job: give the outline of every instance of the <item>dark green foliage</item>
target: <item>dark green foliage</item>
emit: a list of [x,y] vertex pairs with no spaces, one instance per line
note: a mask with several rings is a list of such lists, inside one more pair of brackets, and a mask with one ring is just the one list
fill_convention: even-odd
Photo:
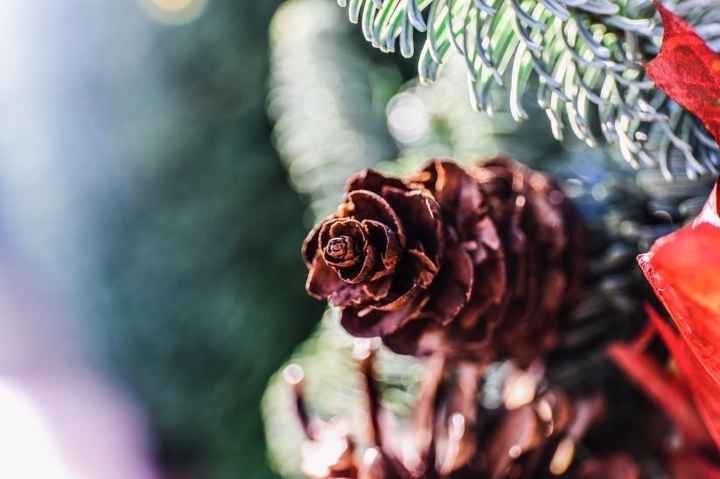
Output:
[[136,131],[143,131],[132,150],[143,162],[133,184],[133,199],[114,206],[115,215],[107,221],[108,244],[104,254],[104,297],[101,332],[109,344],[109,360],[131,392],[145,405],[154,433],[159,461],[166,469],[197,470],[197,477],[261,479],[273,475],[267,468],[258,402],[268,378],[300,340],[307,336],[321,314],[321,306],[306,297],[303,289],[305,269],[298,254],[305,228],[302,223],[303,203],[291,189],[270,141],[270,125],[265,114],[265,87],[268,64],[267,27],[278,1],[246,2],[214,0],[200,19],[182,28],[170,27],[155,32],[152,58],[163,66],[163,112],[152,111],[158,104],[138,108]]

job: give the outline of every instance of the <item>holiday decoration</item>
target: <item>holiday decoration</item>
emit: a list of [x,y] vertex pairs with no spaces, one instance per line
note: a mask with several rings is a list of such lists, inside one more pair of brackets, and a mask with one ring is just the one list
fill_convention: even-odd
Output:
[[381,337],[390,348],[398,352],[419,355],[443,352],[446,356],[473,357],[482,362],[509,356],[525,364],[554,345],[558,311],[573,300],[581,275],[583,261],[581,248],[582,234],[577,215],[560,189],[547,177],[506,159],[496,158],[467,171],[450,161],[434,160],[419,173],[401,181],[367,169],[348,180],[345,199],[334,214],[312,229],[302,248],[309,271],[307,292],[343,309],[341,323],[353,335],[361,337]]
[[[718,191],[706,201],[720,159],[715,139],[715,63],[720,7],[708,0],[654,6],[650,0],[479,0],[350,0],[340,3],[374,46],[409,57],[421,45],[418,81],[407,78],[407,65],[394,57],[365,53],[338,12],[320,0],[289,1],[274,19],[274,57],[270,111],[276,122],[276,140],[294,185],[310,197],[316,225],[303,243],[308,293],[330,305],[316,333],[294,353],[289,365],[271,381],[264,403],[267,437],[275,466],[286,477],[332,478],[653,479],[717,478],[720,473],[720,377],[718,321],[720,314]],[[557,144],[543,128],[560,138],[568,126],[584,144],[570,137]],[[605,159],[619,152],[635,168]],[[472,111],[458,83],[466,81],[470,88]],[[652,288],[678,328],[663,317]],[[419,30],[427,33],[423,43],[412,38]],[[523,100],[530,94],[537,96],[537,106]],[[309,11],[319,20],[313,25],[306,21]]]
[[302,452],[303,468],[307,476],[316,479],[332,478],[395,479],[458,477],[487,477],[492,479],[533,475],[543,470],[559,477],[575,470],[580,478],[597,477],[599,467],[607,468],[604,478],[625,479],[637,477],[637,466],[626,455],[618,454],[606,459],[576,460],[576,449],[590,428],[602,418],[605,411],[605,398],[596,396],[573,400],[560,390],[551,388],[535,394],[542,381],[542,372],[515,371],[507,378],[502,411],[492,411],[477,405],[475,401],[480,370],[472,364],[461,364],[455,371],[440,357],[431,360],[407,431],[394,430],[384,421],[377,383],[374,378],[373,353],[361,347],[358,359],[363,377],[365,397],[365,419],[369,427],[363,451],[356,451],[356,444],[339,423],[329,423],[308,417],[303,390],[302,368],[291,364],[284,372],[285,379],[293,389],[297,414],[306,436]]

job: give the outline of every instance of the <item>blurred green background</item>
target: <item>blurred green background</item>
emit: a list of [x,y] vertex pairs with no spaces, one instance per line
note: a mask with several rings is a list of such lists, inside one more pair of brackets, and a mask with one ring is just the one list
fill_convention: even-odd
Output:
[[101,250],[101,283],[106,293],[99,307],[103,318],[101,340],[107,343],[107,365],[144,407],[153,433],[157,459],[164,470],[186,477],[231,478],[262,478],[273,477],[266,463],[262,424],[258,404],[269,376],[311,330],[323,308],[304,294],[304,267],[298,253],[308,222],[303,223],[305,199],[292,190],[271,141],[271,125],[265,112],[269,58],[268,24],[279,1],[212,0],[193,21],[179,25],[164,25],[146,17],[150,30],[146,47],[154,69],[141,69],[125,81],[132,85],[125,125],[136,167],[127,195],[119,195],[104,228],[109,238]]
[[[55,344],[78,334],[85,359],[130,397],[146,420],[152,456],[164,478],[274,478],[267,464],[259,402],[269,377],[317,324],[324,306],[304,293],[305,269],[298,250],[311,219],[306,212],[309,201],[293,189],[271,139],[272,125],[266,112],[270,62],[269,24],[280,1],[208,0],[133,0],[118,2],[66,0],[33,6],[11,0],[0,7],[4,33],[0,95],[6,127],[0,135],[3,157],[0,161],[0,239],[6,258],[0,264],[2,280],[14,280],[9,257],[34,278],[30,283],[64,300],[53,316],[65,316]],[[45,354],[30,344],[25,355],[34,360]]]

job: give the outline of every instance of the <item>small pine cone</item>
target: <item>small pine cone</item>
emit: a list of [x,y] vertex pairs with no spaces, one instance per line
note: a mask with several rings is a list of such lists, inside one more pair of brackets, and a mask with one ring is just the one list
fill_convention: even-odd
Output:
[[495,158],[467,171],[451,161],[435,160],[415,176],[402,180],[385,176],[373,170],[365,170],[348,180],[345,198],[337,211],[314,228],[304,242],[303,253],[309,272],[306,288],[313,297],[327,299],[342,310],[341,324],[350,334],[360,337],[382,337],[385,344],[398,353],[418,355],[441,353],[447,356],[486,361],[509,356],[525,364],[554,344],[558,312],[571,301],[580,279],[580,223],[567,198],[551,180],[508,159]]

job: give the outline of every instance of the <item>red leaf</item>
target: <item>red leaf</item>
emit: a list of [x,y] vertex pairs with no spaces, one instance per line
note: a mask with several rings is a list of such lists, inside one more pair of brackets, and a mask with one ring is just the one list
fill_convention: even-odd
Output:
[[675,359],[679,369],[688,382],[693,394],[695,404],[716,443],[720,446],[720,402],[717,396],[717,385],[689,349],[686,343],[681,340],[668,324],[663,321],[654,309],[648,306],[647,310],[651,323],[660,335]]
[[698,455],[683,455],[675,454],[670,457],[670,462],[674,477],[683,479],[687,478],[720,479],[720,469],[708,462]]
[[707,443],[707,434],[693,404],[684,387],[672,378],[658,363],[653,357],[630,345],[615,343],[609,347],[608,352],[613,361],[669,416],[681,432],[688,443],[697,445]]
[[669,312],[684,340],[684,345],[674,338],[674,333],[660,320],[651,316],[677,361],[693,392],[696,404],[716,443],[720,448],[720,217],[718,213],[718,201],[719,189],[717,184],[703,211],[694,222],[657,241],[649,253],[639,256],[638,261],[646,277]]
[[654,0],[663,21],[664,33],[663,44],[659,55],[646,66],[646,71],[655,84],[671,98],[696,115],[705,125],[714,138],[720,143],[720,55],[714,53],[688,23],[661,5],[658,0]]

